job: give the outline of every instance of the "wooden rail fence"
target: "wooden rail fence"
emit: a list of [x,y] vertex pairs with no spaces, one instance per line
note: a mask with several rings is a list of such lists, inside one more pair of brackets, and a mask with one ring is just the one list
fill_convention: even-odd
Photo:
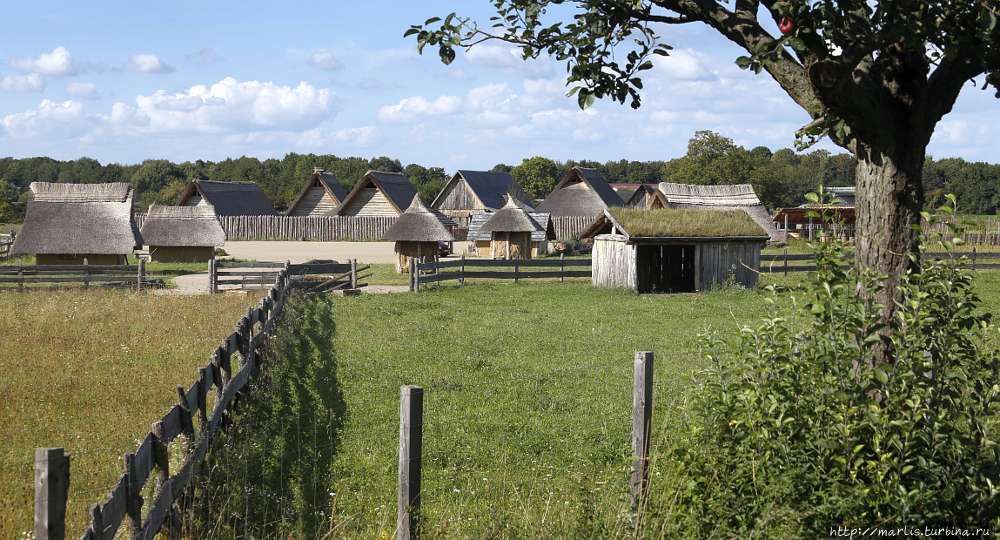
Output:
[[421,286],[431,283],[453,280],[457,280],[464,285],[466,279],[512,279],[515,283],[523,279],[533,279],[554,278],[563,281],[567,278],[590,277],[592,259],[568,259],[561,255],[558,259],[553,258],[514,260],[467,259],[463,256],[459,259],[422,263],[417,263],[411,258],[410,279],[410,291],[419,292]]
[[[281,270],[267,296],[239,320],[233,332],[216,349],[207,365],[198,369],[197,378],[189,388],[177,387],[178,403],[155,423],[135,451],[124,456],[124,473],[111,489],[104,501],[90,507],[91,523],[80,538],[84,540],[110,540],[115,538],[124,521],[128,523],[128,538],[153,540],[164,527],[176,534],[177,516],[183,511],[193,489],[192,479],[199,473],[216,433],[230,423],[230,411],[239,393],[244,392],[259,368],[260,356],[268,347],[292,282],[287,271]],[[36,492],[34,532],[36,540],[62,539],[69,473],[68,458],[60,449],[37,449],[35,462]],[[182,435],[188,440],[183,444],[184,460],[176,471],[171,471],[168,447]],[[148,510],[143,518],[144,501],[140,494],[155,470],[156,489]],[[234,371],[232,359],[235,354],[239,359],[238,371]]]
[[[760,258],[761,262],[760,273],[781,273],[785,274],[797,272],[811,272],[817,270],[814,254],[789,254],[787,249],[781,254],[762,254]],[[970,252],[958,252],[954,253],[942,252],[926,252],[921,255],[924,259],[968,257],[969,262],[961,266],[973,270],[983,270],[1000,269],[1000,252],[981,252],[974,246]]]
[[29,287],[56,285],[71,285],[87,287],[93,286],[134,288],[138,290],[145,288],[157,288],[163,286],[163,277],[147,273],[144,260],[140,260],[136,265],[10,265],[0,266],[0,290],[13,290],[11,286],[1,286],[6,284],[17,285],[16,290],[24,290]]
[[13,245],[14,241],[16,237],[15,233],[11,232],[10,234],[0,234],[0,260],[8,258]]
[[271,262],[246,262],[212,259],[208,262],[208,293],[214,294],[224,290],[248,290],[264,288],[275,280],[283,270],[290,276],[325,275],[324,281],[313,283],[300,283],[310,292],[328,292],[336,290],[353,289],[368,286],[359,281],[371,276],[370,265],[358,266],[356,260],[352,259],[347,263],[325,262],[313,262],[298,264]]

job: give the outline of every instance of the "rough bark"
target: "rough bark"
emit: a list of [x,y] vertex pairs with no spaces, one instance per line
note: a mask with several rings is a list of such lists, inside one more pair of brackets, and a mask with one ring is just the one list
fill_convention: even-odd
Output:
[[918,251],[917,236],[912,226],[920,226],[924,197],[922,183],[922,170],[926,148],[925,144],[909,144],[906,140],[893,151],[886,152],[859,143],[856,154],[858,159],[856,179],[857,192],[856,247],[856,260],[859,267],[874,270],[887,276],[882,290],[873,299],[886,306],[882,320],[887,321],[894,315],[900,277],[908,270],[917,270],[909,255]]

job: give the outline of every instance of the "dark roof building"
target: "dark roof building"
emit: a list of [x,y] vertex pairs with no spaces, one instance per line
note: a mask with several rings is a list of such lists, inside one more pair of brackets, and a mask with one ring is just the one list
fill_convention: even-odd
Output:
[[294,216],[326,216],[335,214],[337,209],[347,196],[347,192],[332,173],[327,172],[320,168],[314,168],[313,173],[287,211],[287,215]]
[[89,264],[123,264],[128,254],[141,244],[140,235],[132,219],[132,192],[130,186],[124,183],[100,184],[62,184],[35,182],[30,187],[32,198],[28,203],[24,222],[11,251],[15,255],[34,254],[37,264],[80,264],[85,258]]
[[188,187],[181,196],[178,203],[179,206],[195,206],[199,204],[208,204],[214,207],[217,216],[252,215],[277,215],[277,211],[257,184],[250,182],[229,182],[213,181],[196,179],[192,181]]
[[597,169],[578,167],[573,167],[563,177],[553,190],[538,207],[539,211],[550,213],[553,217],[568,216],[582,216],[595,217],[608,208],[622,206],[623,201],[610,186],[605,178]]
[[478,212],[497,209],[503,206],[507,195],[511,194],[521,202],[530,205],[531,200],[509,173],[459,170],[445,186],[431,204],[431,207],[455,217],[466,217]]
[[378,215],[398,216],[402,214],[417,194],[416,189],[407,177],[398,173],[375,171],[368,171],[360,181],[353,188],[336,211],[336,215],[345,216]]

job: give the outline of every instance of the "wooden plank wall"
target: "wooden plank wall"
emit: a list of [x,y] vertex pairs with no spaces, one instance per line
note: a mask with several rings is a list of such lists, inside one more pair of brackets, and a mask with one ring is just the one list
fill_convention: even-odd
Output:
[[617,239],[606,237],[596,237],[592,252],[592,284],[597,287],[627,288],[633,290],[637,290],[637,268],[636,259],[637,253],[636,246],[626,243],[623,238]]
[[334,211],[339,206],[327,192],[324,188],[318,185],[313,185],[303,197],[291,215],[298,216],[322,217],[327,215]]
[[597,218],[588,216],[552,216],[553,226],[557,240],[579,239],[583,232],[593,224]]
[[753,242],[711,242],[698,244],[699,253],[697,259],[699,280],[696,284],[697,290],[704,291],[724,285],[732,275],[736,282],[750,288],[756,286],[760,262],[761,245]]
[[[386,230],[396,221],[397,216],[329,216],[321,217],[299,216],[219,216],[228,241],[370,241],[380,241]],[[146,214],[137,214],[133,217],[140,229]]]

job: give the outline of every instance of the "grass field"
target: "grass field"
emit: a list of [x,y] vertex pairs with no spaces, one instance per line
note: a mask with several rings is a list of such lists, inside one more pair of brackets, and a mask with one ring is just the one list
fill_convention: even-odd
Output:
[[216,346],[255,299],[240,295],[189,297],[138,295],[126,292],[93,290],[2,294],[4,309],[0,313],[0,427],[0,538],[13,538],[31,529],[33,506],[33,453],[35,447],[62,446],[72,455],[68,537],[82,533],[88,506],[98,501],[122,472],[122,453],[135,447],[154,422],[176,402],[175,386],[179,384],[189,385]]

